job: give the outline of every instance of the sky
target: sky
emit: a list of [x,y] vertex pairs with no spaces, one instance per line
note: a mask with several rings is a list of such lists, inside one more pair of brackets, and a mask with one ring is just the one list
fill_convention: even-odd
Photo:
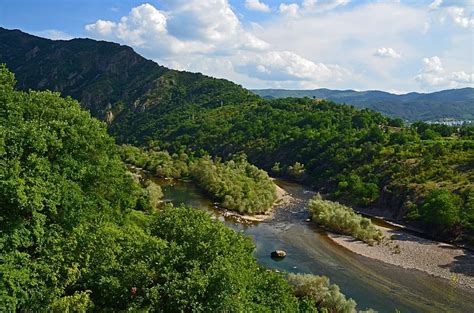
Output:
[[0,6],[0,26],[10,29],[19,29],[45,38],[66,40],[78,37],[85,37],[128,45],[145,57],[171,68],[196,72],[231,80],[251,89],[264,88],[309,89],[321,88],[367,90],[383,90],[396,93],[427,92],[453,88],[474,87],[474,0],[229,0],[152,0],[146,1],[124,0],[64,0],[60,1],[42,0],[2,0]]

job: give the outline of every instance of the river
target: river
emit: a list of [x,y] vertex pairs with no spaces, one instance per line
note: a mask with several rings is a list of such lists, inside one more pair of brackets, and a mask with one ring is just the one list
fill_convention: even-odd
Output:
[[[300,185],[278,180],[277,184],[286,190],[297,200],[294,204],[276,209],[274,219],[249,225],[238,223],[232,218],[226,219],[213,208],[212,203],[194,184],[177,181],[159,181],[162,186],[165,200],[177,205],[183,204],[211,212],[228,226],[251,237],[256,246],[255,256],[260,264],[266,267],[288,272],[317,274],[329,277],[331,282],[339,285],[343,293],[358,302],[358,309],[372,308],[380,312],[437,312],[474,312],[474,291],[453,284],[446,280],[432,276],[420,271],[404,269],[358,255],[335,244],[326,236],[324,231],[317,228],[314,224],[306,222],[308,215],[306,204],[313,194]],[[283,249],[288,253],[287,257],[277,262],[270,258],[270,252],[277,249]]]

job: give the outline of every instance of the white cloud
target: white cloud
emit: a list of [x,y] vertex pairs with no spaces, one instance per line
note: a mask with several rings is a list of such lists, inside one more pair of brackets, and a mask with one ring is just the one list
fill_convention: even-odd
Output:
[[[250,88],[313,88],[320,86],[330,88],[414,90],[413,76],[423,89],[436,87],[472,84],[472,75],[467,69],[472,67],[472,36],[459,27],[442,27],[436,24],[436,18],[444,16],[445,20],[469,30],[470,12],[468,8],[453,9],[450,2],[430,1],[438,9],[428,10],[429,1],[424,5],[415,5],[409,1],[398,3],[392,0],[358,1],[338,0],[281,0],[278,10],[280,14],[268,14],[264,19],[250,20],[254,15],[243,17],[237,13],[227,0],[160,0],[158,6],[143,4],[136,7],[122,17],[112,20],[100,20],[85,26],[86,33],[96,38],[114,41],[130,45],[143,55],[164,65],[184,70],[196,71],[233,80]],[[416,72],[418,61],[427,55],[440,55],[448,66],[444,67],[439,58],[426,58],[422,70]],[[246,7],[268,7],[267,0],[246,0]],[[455,2],[460,7],[465,5],[460,2]]]
[[255,36],[251,33],[244,30],[239,20],[230,7],[226,0],[203,1],[196,0],[186,1],[170,1],[171,11],[162,11],[147,3],[133,8],[127,16],[123,16],[118,22],[99,20],[94,23],[85,26],[85,30],[90,34],[98,38],[114,40],[147,50],[157,58],[162,58],[172,53],[176,54],[229,52],[233,49],[263,50],[269,45]]
[[126,43],[139,47],[148,45],[152,41],[165,36],[167,31],[167,18],[164,13],[147,3],[145,3],[132,9],[128,15],[121,18],[118,23],[111,21],[99,20],[92,24],[85,25],[85,30],[90,33],[105,38],[110,37],[114,37]]
[[48,38],[54,40],[69,40],[73,38],[74,37],[62,31],[54,29],[48,29],[42,31],[32,32],[32,34],[42,37]]
[[304,80],[316,82],[331,80],[340,81],[350,75],[350,71],[337,65],[329,65],[321,63],[316,63],[289,51],[271,51],[259,54],[245,59],[245,65],[241,69],[255,77],[263,79],[284,81],[289,80]]
[[392,58],[396,59],[401,57],[401,55],[392,48],[380,47],[382,48],[378,48],[374,54],[376,56],[384,58]]
[[258,0],[246,0],[245,5],[246,8],[250,10],[263,12],[267,13],[271,11],[268,5]]
[[309,82],[339,81],[349,75],[349,71],[337,65],[328,65],[318,62],[314,62],[290,51],[279,51],[253,34],[263,29],[255,25],[250,30],[246,30],[226,0],[214,0],[206,1],[196,0],[186,1],[169,1],[167,11],[160,10],[149,4],[143,4],[132,9],[129,14],[116,21],[97,20],[95,23],[86,25],[84,30],[96,37],[118,41],[132,46],[157,60],[161,63],[175,68],[198,71],[243,82],[250,81],[257,84],[261,81],[284,82],[304,81]]
[[322,12],[332,10],[340,6],[344,6],[348,4],[351,0],[304,0],[302,4],[302,8],[307,11],[312,12]]
[[444,71],[441,60],[438,56],[432,56],[434,57],[427,58],[423,58],[422,63],[423,61],[423,65],[422,70],[425,73],[440,73]]
[[435,10],[442,4],[443,0],[435,0],[429,5],[429,9],[431,10]]
[[474,28],[474,18],[467,16],[466,9],[461,7],[450,7],[446,8],[446,14],[450,17],[455,24],[464,28]]
[[455,24],[453,25],[459,26],[463,28],[474,28],[474,6],[472,0],[460,1],[451,1],[447,3],[441,0],[435,0],[429,5],[429,9],[434,12],[432,12],[434,19],[443,24],[448,20]]
[[282,2],[279,7],[279,12],[285,15],[293,17],[297,17],[300,13],[302,14],[306,14],[321,13],[332,10],[340,6],[344,6],[350,2],[350,0],[303,0],[301,6],[296,3],[287,4]]
[[107,36],[111,35],[114,30],[116,29],[117,25],[116,23],[99,19],[95,23],[86,25],[85,30],[92,33],[96,33],[100,35],[101,36]]
[[289,16],[294,17],[298,16],[299,9],[299,5],[295,3],[288,4],[282,3],[281,3],[279,7],[279,12],[282,14]]
[[450,72],[445,70],[442,63],[440,58],[438,56],[434,56],[429,58],[422,58],[423,65],[421,70],[419,74],[415,76],[415,80],[419,82],[423,89],[440,88],[455,88],[469,86],[474,86],[474,73],[467,73],[464,71],[460,71]]

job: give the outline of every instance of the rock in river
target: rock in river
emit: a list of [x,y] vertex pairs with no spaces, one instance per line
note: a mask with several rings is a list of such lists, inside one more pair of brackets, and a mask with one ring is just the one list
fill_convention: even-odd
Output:
[[276,250],[272,252],[271,253],[271,257],[274,258],[281,258],[279,259],[286,257],[287,253],[283,250]]

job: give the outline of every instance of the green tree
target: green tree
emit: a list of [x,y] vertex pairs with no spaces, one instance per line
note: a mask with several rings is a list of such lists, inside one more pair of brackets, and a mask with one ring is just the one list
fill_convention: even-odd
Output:
[[429,225],[435,227],[437,231],[454,231],[453,235],[460,235],[455,233],[455,227],[460,225],[460,205],[461,201],[460,197],[452,193],[446,189],[436,189],[431,191],[421,206],[420,213],[423,220]]

